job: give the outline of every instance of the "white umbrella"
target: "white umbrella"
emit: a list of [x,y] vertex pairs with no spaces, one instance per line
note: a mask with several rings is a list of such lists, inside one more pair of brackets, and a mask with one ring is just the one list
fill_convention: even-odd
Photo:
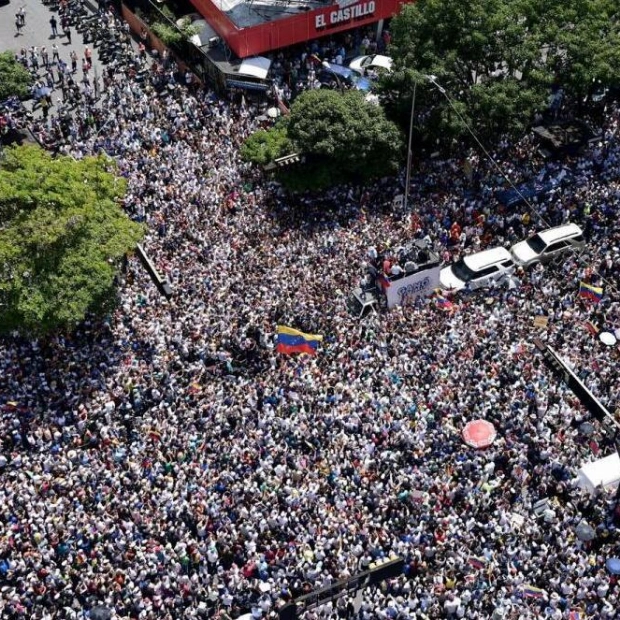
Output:
[[608,346],[612,346],[616,344],[617,340],[615,335],[613,333],[609,332],[604,332],[600,333],[599,338],[601,342]]

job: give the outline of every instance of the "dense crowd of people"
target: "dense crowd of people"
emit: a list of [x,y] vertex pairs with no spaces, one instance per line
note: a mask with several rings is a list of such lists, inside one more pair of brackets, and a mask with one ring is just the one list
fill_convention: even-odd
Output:
[[[148,225],[145,249],[174,288],[174,298],[165,301],[134,258],[124,271],[118,310],[102,322],[88,321],[75,332],[33,342],[16,336],[1,342],[0,371],[0,617],[8,619],[83,619],[99,604],[123,619],[270,618],[289,600],[373,567],[380,560],[396,556],[406,560],[403,574],[355,597],[346,593],[304,615],[307,619],[508,618],[617,618],[619,589],[605,562],[619,554],[615,495],[600,488],[593,496],[580,488],[576,474],[582,463],[615,451],[615,426],[595,420],[545,366],[531,342],[537,336],[555,348],[613,414],[619,405],[618,347],[605,346],[584,326],[588,320],[605,332],[620,328],[616,283],[620,266],[620,175],[619,108],[607,109],[600,144],[562,162],[541,159],[532,140],[501,144],[492,154],[515,183],[568,171],[571,180],[540,200],[506,211],[494,196],[503,183],[490,163],[470,155],[467,175],[462,158],[417,162],[410,193],[411,216],[392,204],[403,189],[399,179],[386,179],[364,187],[344,186],[323,193],[290,196],[239,159],[239,146],[256,126],[257,109],[234,105],[206,90],[187,91],[174,63],[164,58],[151,66],[145,80],[121,71],[109,75],[96,113],[88,96],[77,100],[71,118],[39,120],[32,129],[73,158],[106,152],[129,183],[124,206],[129,216]],[[346,296],[364,273],[369,247],[383,254],[415,237],[426,238],[447,261],[484,247],[511,244],[538,229],[570,221],[583,226],[587,250],[562,262],[519,273],[518,285],[456,295],[448,312],[427,298],[358,320],[347,313]],[[281,356],[274,349],[278,323],[325,336],[317,356]],[[493,422],[499,437],[484,451],[467,447],[460,434],[466,422],[480,418]],[[599,305],[578,297],[580,280],[605,288]],[[594,533],[585,541],[577,529],[586,523]]]

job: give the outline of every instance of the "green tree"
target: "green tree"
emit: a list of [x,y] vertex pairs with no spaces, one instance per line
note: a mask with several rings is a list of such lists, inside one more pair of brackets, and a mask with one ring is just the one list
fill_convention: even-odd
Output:
[[386,118],[384,111],[380,106],[365,101],[363,93],[353,90],[343,92],[321,89],[305,92],[293,102],[287,125],[287,134],[296,151],[305,155],[309,164],[314,170],[313,175],[304,173],[308,187],[317,187],[320,178],[323,185],[344,181],[376,178],[395,173],[402,162],[402,136],[397,126]]
[[129,220],[118,204],[126,189],[126,182],[113,174],[113,162],[105,157],[91,157],[76,161],[68,157],[54,157],[38,147],[25,146],[5,149],[0,160],[0,331],[9,332],[14,330],[37,335],[60,329],[71,329],[89,313],[100,314],[109,310],[115,302],[114,284],[119,262],[125,253],[133,249],[143,234],[143,227]]
[[280,119],[276,125],[269,130],[260,130],[251,135],[243,144],[240,151],[242,159],[263,166],[273,161],[277,158],[292,153],[292,145],[287,135],[286,122],[287,118],[285,117]]
[[450,139],[466,134],[466,127],[459,119],[459,115],[483,137],[493,137],[500,133],[519,134],[537,111],[544,107],[552,80],[541,53],[540,31],[532,26],[537,24],[538,14],[531,15],[526,0],[475,0],[465,3],[460,0],[419,0],[415,3],[405,5],[391,25],[392,41],[389,51],[395,61],[395,73],[383,80],[382,89],[391,113],[396,113],[404,123],[408,123],[408,111],[414,80],[420,82],[423,74],[435,75],[453,104],[431,84],[417,89],[418,108],[426,120],[427,130],[440,139]]
[[33,82],[32,77],[23,65],[16,61],[12,52],[9,51],[0,53],[0,101],[12,96],[16,96],[22,99],[27,98],[30,93],[30,88]]
[[[554,71],[557,81],[574,100],[581,101],[595,87],[620,87],[620,4],[615,0],[550,0],[535,6],[539,9],[541,38],[549,65]],[[530,0],[535,4],[537,0]]]
[[179,45],[184,40],[184,36],[181,30],[175,26],[160,21],[156,21],[151,26],[152,32],[160,39],[162,43],[168,47],[173,47]]

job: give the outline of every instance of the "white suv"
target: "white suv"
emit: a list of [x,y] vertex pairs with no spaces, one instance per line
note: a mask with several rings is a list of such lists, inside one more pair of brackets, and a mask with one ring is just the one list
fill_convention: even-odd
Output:
[[585,241],[581,228],[575,224],[566,224],[537,233],[526,240],[512,246],[511,253],[515,261],[522,267],[528,267],[537,262],[547,262],[560,257],[567,252],[574,251],[579,251],[585,247]]
[[467,287],[471,290],[490,286],[501,283],[514,273],[516,266],[512,257],[506,248],[497,247],[466,256],[454,263],[440,270],[440,286],[447,291],[458,291]]

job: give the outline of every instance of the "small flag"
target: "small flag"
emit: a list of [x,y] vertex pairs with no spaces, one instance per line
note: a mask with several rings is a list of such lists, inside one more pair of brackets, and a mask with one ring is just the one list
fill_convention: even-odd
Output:
[[581,612],[576,610],[573,610],[569,612],[568,616],[568,620],[582,620],[583,618]]
[[588,299],[594,303],[598,303],[601,301],[603,294],[603,287],[597,287],[581,281],[579,285],[579,296]]
[[584,321],[583,325],[586,330],[593,336],[595,336],[600,332],[599,328],[590,321]]
[[390,287],[390,283],[387,277],[382,273],[380,273],[377,277],[377,284],[385,291]]
[[441,289],[438,288],[434,290],[435,295],[435,299],[437,307],[445,310],[452,311],[456,310],[456,306],[449,299],[445,298]]
[[522,590],[523,592],[523,596],[527,598],[544,598],[545,594],[545,591],[541,589],[531,585],[524,585]]
[[473,556],[468,558],[468,563],[473,567],[478,570],[480,570],[485,567],[485,562],[484,558],[481,558]]
[[277,328],[277,344],[276,348],[277,352],[288,355],[298,353],[306,353],[310,355],[316,354],[319,342],[323,340],[323,335],[308,334],[295,329],[279,325]]
[[442,309],[447,310],[451,310],[454,308],[454,304],[449,300],[441,295],[438,295],[436,298],[437,306]]

